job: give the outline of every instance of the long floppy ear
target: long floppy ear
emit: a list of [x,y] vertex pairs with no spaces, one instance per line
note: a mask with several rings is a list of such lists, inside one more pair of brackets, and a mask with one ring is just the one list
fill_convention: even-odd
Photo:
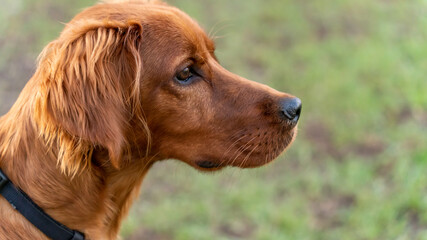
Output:
[[138,99],[141,66],[140,47],[142,28],[141,24],[136,22],[112,22],[84,21],[71,23],[61,35],[59,39],[49,44],[40,56],[39,68],[36,73],[41,82],[35,105],[35,116],[41,133],[50,144],[59,144],[58,160],[61,168],[64,172],[74,175],[82,168],[90,166],[92,153],[95,148],[100,147],[107,149],[113,166],[119,168],[122,155],[127,142],[124,132],[132,115],[132,99]]

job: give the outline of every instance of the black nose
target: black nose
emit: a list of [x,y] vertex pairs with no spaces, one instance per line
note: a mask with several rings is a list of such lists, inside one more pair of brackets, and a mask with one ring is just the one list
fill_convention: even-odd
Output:
[[299,119],[301,111],[302,105],[301,101],[299,98],[293,97],[295,98],[284,98],[280,100],[280,111],[279,113],[281,118],[283,119],[292,121],[296,123]]

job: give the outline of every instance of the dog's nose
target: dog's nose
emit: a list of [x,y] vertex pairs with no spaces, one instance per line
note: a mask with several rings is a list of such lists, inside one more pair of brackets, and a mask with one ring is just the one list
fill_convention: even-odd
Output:
[[280,110],[279,114],[282,119],[289,120],[295,123],[298,122],[300,116],[302,105],[301,101],[298,97],[295,97],[291,98],[284,98],[279,101]]

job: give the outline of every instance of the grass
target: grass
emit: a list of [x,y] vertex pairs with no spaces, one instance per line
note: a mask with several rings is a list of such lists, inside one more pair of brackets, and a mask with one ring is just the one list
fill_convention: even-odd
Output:
[[[231,71],[300,97],[304,104],[298,139],[283,157],[268,166],[254,170],[228,169],[217,174],[202,174],[175,160],[157,164],[144,182],[139,202],[134,207],[121,232],[126,238],[135,239],[261,239],[375,240],[379,239],[408,240],[427,239],[427,84],[427,74],[427,2],[420,0],[409,1],[387,0],[318,0],[314,1],[258,0],[242,2],[222,0],[211,1],[169,0],[171,4],[178,6],[200,22],[208,32],[212,30],[217,37],[217,54],[222,64]],[[0,7],[0,26],[0,92],[13,89],[13,81],[22,81],[31,68],[25,73],[16,68],[18,61],[31,62],[46,43],[55,38],[62,27],[59,22],[66,22],[84,6],[89,6],[92,1],[79,0],[71,3],[48,0],[34,2],[28,0],[5,2],[14,8]]]

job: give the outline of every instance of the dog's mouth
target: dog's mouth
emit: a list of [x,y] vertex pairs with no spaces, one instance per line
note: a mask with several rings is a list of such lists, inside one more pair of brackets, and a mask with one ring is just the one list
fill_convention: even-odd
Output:
[[[194,161],[190,164],[203,171],[215,171],[228,166],[232,167],[247,168],[252,168],[264,165],[274,160],[283,152],[287,149],[294,139],[296,134],[294,130],[293,130],[280,137],[276,137],[275,139],[259,137],[257,141],[244,141],[225,151],[230,154],[225,156],[223,152],[216,154],[199,156],[198,160]],[[251,140],[255,138],[247,138]]]
[[206,160],[202,160],[200,161],[196,161],[196,165],[201,168],[204,169],[209,170],[218,169],[216,168],[221,168],[222,166],[222,164],[221,163],[217,163],[213,161]]

